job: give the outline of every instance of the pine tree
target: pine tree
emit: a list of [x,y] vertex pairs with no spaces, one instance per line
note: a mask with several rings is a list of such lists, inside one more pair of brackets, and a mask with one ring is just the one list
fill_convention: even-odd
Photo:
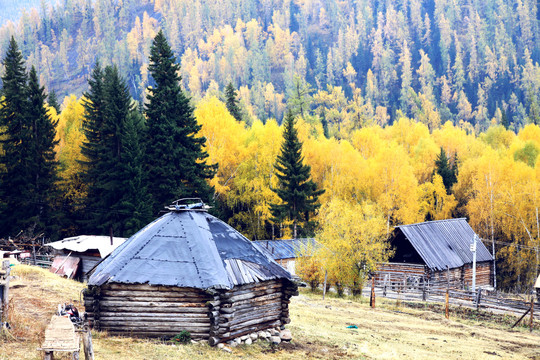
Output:
[[55,93],[53,89],[49,94],[48,97],[48,101],[47,101],[49,106],[54,108],[59,115],[60,111],[60,105],[59,105],[56,93]]
[[141,137],[144,133],[143,116],[137,111],[131,111],[126,120],[126,125],[124,131],[124,148],[122,165],[123,180],[122,184],[123,190],[123,195],[120,201],[120,208],[129,215],[124,221],[124,232],[125,236],[130,236],[143,227],[152,219],[152,202],[147,190],[147,182],[148,180],[144,171],[144,147]]
[[237,93],[232,83],[230,81],[226,88],[225,94],[226,98],[226,105],[229,112],[237,121],[241,121],[242,119],[241,109],[238,107]]
[[145,162],[149,176],[149,192],[153,199],[153,210],[155,214],[164,206],[181,197],[201,197],[206,203],[210,201],[213,190],[206,181],[213,177],[217,169],[217,165],[207,165],[204,160],[209,156],[203,149],[206,139],[202,137],[196,137],[202,127],[197,124],[189,98],[185,95],[180,86],[179,66],[168,43],[161,30],[155,37],[151,46],[149,69],[153,82],[153,86],[148,88],[147,102],[145,111],[147,118],[147,146]]
[[457,182],[457,154],[455,157],[455,164],[453,165],[450,164],[443,148],[441,146],[441,150],[435,161],[435,172],[441,176],[443,180],[443,183],[446,189],[448,194],[450,194],[450,191],[453,184]]
[[130,235],[151,219],[150,207],[145,188],[146,180],[142,171],[142,150],[138,133],[141,121],[135,105],[130,96],[125,80],[120,77],[117,67],[107,67],[103,70],[97,65],[90,80],[90,92],[85,95],[93,101],[85,101],[86,112],[83,127],[88,140],[82,146],[89,160],[84,163],[84,177],[88,182],[88,196],[85,204],[89,215],[85,222],[89,231],[126,236]]
[[28,95],[29,105],[26,117],[32,121],[33,138],[31,138],[34,155],[32,170],[33,171],[34,203],[38,206],[37,211],[39,215],[38,220],[39,221],[38,228],[46,230],[49,235],[56,230],[54,218],[56,213],[53,209],[53,203],[58,197],[57,183],[59,179],[57,174],[58,164],[56,157],[55,147],[58,143],[56,136],[56,129],[57,121],[53,121],[49,115],[45,105],[45,101],[47,97],[44,87],[40,86],[37,76],[36,69],[32,66],[29,76],[28,87]]
[[[291,221],[293,226],[293,235],[296,239],[298,235],[311,235],[315,225],[310,219],[310,214],[321,206],[318,202],[318,198],[325,190],[318,190],[316,185],[310,178],[311,167],[303,164],[302,145],[298,138],[297,131],[295,128],[295,119],[290,108],[284,120],[284,141],[281,147],[281,151],[277,158],[275,166],[279,183],[278,188],[273,190],[281,200],[281,204],[271,204],[270,208],[274,222],[278,223],[287,220]],[[303,225],[299,231],[296,227]]]
[[57,166],[55,159],[55,127],[44,106],[46,95],[44,89],[39,85],[35,69],[31,69],[29,79],[25,71],[23,59],[16,43],[12,36],[4,62],[5,73],[2,79],[3,86],[2,93],[3,97],[0,106],[0,123],[3,153],[0,159],[0,227],[3,235],[18,235],[21,231],[30,236],[39,231],[45,231],[50,235],[52,220],[51,206],[56,194]]
[[12,36],[3,63],[5,71],[2,81],[3,86],[0,107],[0,137],[3,153],[0,159],[0,227],[1,235],[16,235],[22,230],[27,230],[35,219],[29,219],[36,214],[33,194],[34,190],[32,173],[32,167],[33,149],[28,140],[32,138],[31,120],[25,116],[28,108],[27,89],[27,77],[21,52]]
[[86,138],[81,145],[81,154],[87,159],[81,162],[82,169],[81,178],[82,183],[86,185],[86,199],[84,204],[86,219],[83,220],[83,228],[88,231],[96,231],[95,226],[100,220],[93,217],[100,214],[97,202],[101,198],[102,194],[99,184],[102,173],[99,165],[103,155],[101,152],[101,131],[104,119],[103,71],[98,61],[94,66],[91,76],[88,81],[89,86],[89,90],[83,93],[83,105],[85,110],[84,117],[82,124],[82,130]]

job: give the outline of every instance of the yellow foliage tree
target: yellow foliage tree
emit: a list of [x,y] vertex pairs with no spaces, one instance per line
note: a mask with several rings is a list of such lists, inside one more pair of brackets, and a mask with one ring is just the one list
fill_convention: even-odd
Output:
[[391,253],[389,244],[387,240],[385,214],[378,209],[377,205],[369,202],[358,203],[353,201],[340,199],[336,197],[324,205],[320,211],[321,231],[317,233],[316,238],[321,245],[315,256],[320,262],[328,273],[328,277],[336,286],[338,293],[342,293],[343,287],[350,287],[354,295],[360,293],[367,274],[376,269],[377,263],[386,261]]

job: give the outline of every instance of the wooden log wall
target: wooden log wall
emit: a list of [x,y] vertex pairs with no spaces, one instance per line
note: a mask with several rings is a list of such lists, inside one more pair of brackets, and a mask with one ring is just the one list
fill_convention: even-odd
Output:
[[[480,262],[476,264],[476,286],[491,286],[492,282],[491,280],[493,271],[492,270],[493,262],[487,261],[489,262]],[[464,273],[463,278],[464,276],[464,285],[467,287],[472,287],[472,264],[466,264],[463,271]]]
[[[450,288],[459,289],[468,288],[472,286],[472,264],[466,264],[462,267],[439,271],[431,271],[423,265],[402,263],[380,263],[375,274],[375,281],[378,286],[393,289],[400,286],[404,287],[423,286],[425,280],[427,288],[436,289],[446,289],[448,285]],[[477,263],[476,276],[476,286],[488,286],[492,285],[492,262],[481,262]]]
[[211,325],[207,303],[215,300],[212,295],[197,289],[172,287],[129,284],[107,284],[100,287],[89,287],[85,293],[85,306],[90,325],[97,330],[106,330],[110,333],[149,337],[171,337],[179,333],[183,330],[189,331],[193,339],[208,339]]
[[255,283],[246,284],[221,293],[218,301],[210,302],[210,316],[211,326],[209,343],[213,345],[244,335],[274,327],[281,326],[290,322],[288,305],[289,307],[290,297],[297,294],[297,286],[290,281],[281,279]]

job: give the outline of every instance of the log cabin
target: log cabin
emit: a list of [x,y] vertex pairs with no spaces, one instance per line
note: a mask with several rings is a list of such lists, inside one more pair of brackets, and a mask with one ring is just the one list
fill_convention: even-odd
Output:
[[[472,286],[472,275],[473,255],[471,247],[475,234],[465,218],[453,219],[426,222],[414,224],[397,226],[391,238],[391,243],[395,251],[389,263],[382,263],[378,265],[378,270],[375,275],[378,282],[386,283],[412,282],[423,285],[425,281],[431,288],[446,288],[467,289]],[[490,288],[493,283],[493,257],[479,238],[476,242],[476,287]]]
[[92,271],[84,296],[85,306],[91,326],[97,330],[106,330],[110,333],[147,337],[168,338],[187,330],[195,340],[207,340],[213,345],[266,329],[281,327],[290,322],[288,306],[291,296],[297,295],[297,285],[292,280],[292,276],[269,256],[258,249],[246,238],[227,224],[207,213],[204,204],[181,206],[176,203],[168,212],[142,229],[115,250]]

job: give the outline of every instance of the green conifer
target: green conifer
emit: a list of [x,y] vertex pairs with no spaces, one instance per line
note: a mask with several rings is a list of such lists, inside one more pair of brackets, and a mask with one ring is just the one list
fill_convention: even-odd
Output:
[[443,183],[446,189],[448,194],[450,194],[450,191],[453,184],[457,182],[457,154],[455,157],[455,164],[453,165],[450,164],[445,152],[441,146],[441,150],[435,161],[435,172],[442,177]]
[[241,121],[242,119],[242,115],[241,110],[238,105],[237,94],[237,93],[231,81],[229,83],[226,88],[225,94],[226,98],[226,105],[229,112],[237,121]]
[[197,135],[202,127],[197,124],[189,98],[185,95],[180,86],[179,66],[165,37],[161,30],[153,41],[151,48],[150,62],[148,67],[153,83],[148,89],[147,102],[145,111],[147,119],[147,146],[145,162],[149,176],[149,192],[152,197],[154,214],[176,199],[184,197],[199,197],[208,203],[212,197],[213,189],[208,185],[207,180],[213,178],[218,165],[207,165],[204,160],[209,156],[203,149],[206,139]]
[[38,82],[35,69],[31,70],[29,80],[25,70],[22,55],[13,37],[12,37],[4,60],[5,72],[2,78],[3,87],[0,108],[0,135],[3,153],[0,159],[0,223],[1,235],[18,235],[22,232],[30,236],[38,232],[51,230],[47,227],[52,224],[50,206],[55,195],[56,169],[57,165],[54,152],[55,140],[55,126],[44,108],[45,92]]
[[274,222],[278,223],[287,220],[292,221],[293,235],[295,238],[299,235],[306,236],[311,236],[315,226],[314,222],[310,221],[310,215],[319,208],[318,198],[325,190],[318,190],[316,185],[310,178],[311,167],[303,164],[302,145],[298,138],[297,131],[295,128],[295,118],[289,108],[284,120],[284,140],[281,147],[281,151],[277,158],[275,166],[279,183],[278,188],[272,190],[278,195],[281,200],[281,204],[271,204],[270,208]]
[[54,108],[58,115],[60,112],[60,106],[58,102],[57,96],[54,90],[53,90],[49,92],[48,97],[48,105]]
[[28,87],[28,96],[29,104],[26,115],[32,122],[32,132],[33,162],[32,170],[33,174],[34,198],[34,203],[37,207],[36,211],[38,215],[37,221],[38,229],[46,231],[49,236],[53,235],[57,228],[55,220],[57,213],[53,208],[53,204],[59,195],[57,186],[58,180],[58,163],[56,160],[56,155],[55,148],[58,143],[56,136],[56,129],[57,121],[53,121],[49,115],[45,105],[45,101],[47,97],[44,87],[40,86],[37,76],[36,69],[32,66],[29,76]]
[[33,150],[28,141],[32,136],[31,121],[25,115],[28,107],[27,92],[27,77],[22,56],[17,44],[12,36],[3,63],[5,70],[2,80],[3,87],[0,108],[0,137],[3,153],[0,159],[0,223],[1,235],[16,235],[22,230],[26,230],[29,225],[27,209],[34,208],[32,195],[34,191],[32,177],[32,165]]

